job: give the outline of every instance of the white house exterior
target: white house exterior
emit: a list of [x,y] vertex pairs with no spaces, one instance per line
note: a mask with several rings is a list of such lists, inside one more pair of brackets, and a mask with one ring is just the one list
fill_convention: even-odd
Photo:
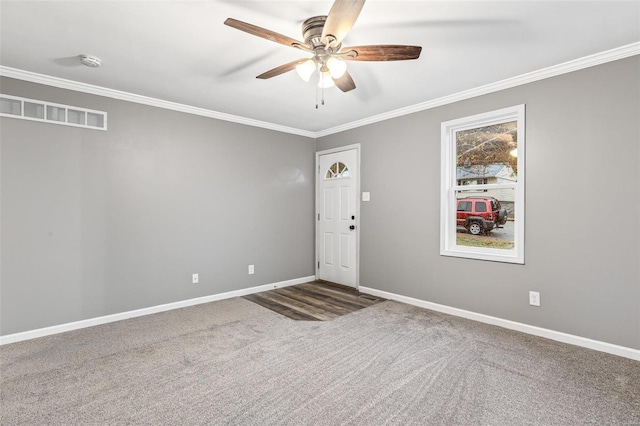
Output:
[[[487,165],[481,165],[463,166],[457,167],[456,177],[459,185],[476,185],[491,184],[510,183],[516,181],[517,177],[514,171],[509,165],[499,164],[491,164]],[[509,189],[488,189],[481,191],[464,191],[459,194],[458,198],[473,196],[491,196],[497,199],[502,203],[508,203],[510,204],[514,202],[514,191]]]

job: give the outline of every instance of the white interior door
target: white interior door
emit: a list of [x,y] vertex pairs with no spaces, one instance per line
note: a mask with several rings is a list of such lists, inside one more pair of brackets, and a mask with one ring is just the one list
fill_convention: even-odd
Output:
[[317,198],[317,230],[316,234],[317,248],[317,278],[324,280],[349,286],[357,287],[357,224],[359,222],[357,205],[358,177],[358,149],[349,150],[318,155]]

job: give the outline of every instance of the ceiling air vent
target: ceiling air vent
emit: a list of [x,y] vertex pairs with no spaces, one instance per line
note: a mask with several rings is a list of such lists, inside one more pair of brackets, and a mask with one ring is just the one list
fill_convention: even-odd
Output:
[[71,106],[24,98],[8,95],[0,94],[0,116],[30,120],[99,130],[107,130],[107,114],[106,112]]

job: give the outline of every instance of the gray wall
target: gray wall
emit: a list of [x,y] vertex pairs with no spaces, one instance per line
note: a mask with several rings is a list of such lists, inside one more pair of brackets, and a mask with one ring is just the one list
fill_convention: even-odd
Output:
[[[638,349],[640,347],[640,57],[635,57],[317,139],[317,150],[355,143],[362,143],[362,191],[371,191],[372,201],[362,204],[360,285]],[[0,334],[8,334],[314,274],[313,169],[314,140],[5,78],[0,80],[2,93],[108,111],[110,131],[102,132],[0,117],[1,229]],[[527,162],[525,266],[443,257],[439,255],[440,122],[522,103],[527,104]],[[528,306],[528,290],[541,291],[542,307]],[[200,273],[200,285],[190,284],[192,272]],[[247,264],[256,264],[256,275],[247,276]]]
[[[361,190],[371,192],[371,202],[361,203],[361,229],[360,285],[463,309],[633,348],[640,348],[640,59],[638,56],[607,64],[321,138],[316,141],[317,151],[354,143],[362,144]],[[515,105],[526,103],[527,171],[526,191],[525,266],[446,257],[439,256],[440,124],[444,121]],[[529,290],[540,290],[542,304],[540,308],[528,306]]]
[[[297,136],[4,78],[0,81],[2,93],[107,111],[109,131],[104,132],[1,117],[1,303],[0,334],[8,334],[254,286],[313,275],[314,251],[314,139]],[[191,284],[191,273],[200,273],[200,284]],[[256,275],[247,275],[247,264],[255,264]]]

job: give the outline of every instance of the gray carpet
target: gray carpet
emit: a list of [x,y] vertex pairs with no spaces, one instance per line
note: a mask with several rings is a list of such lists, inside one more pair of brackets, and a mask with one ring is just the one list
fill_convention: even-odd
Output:
[[326,322],[302,322],[290,320],[244,299],[236,298],[124,321],[0,347],[1,365],[0,421],[4,425],[130,424],[335,425],[425,424],[434,425],[527,425],[640,424],[640,362],[571,346],[390,301]]

